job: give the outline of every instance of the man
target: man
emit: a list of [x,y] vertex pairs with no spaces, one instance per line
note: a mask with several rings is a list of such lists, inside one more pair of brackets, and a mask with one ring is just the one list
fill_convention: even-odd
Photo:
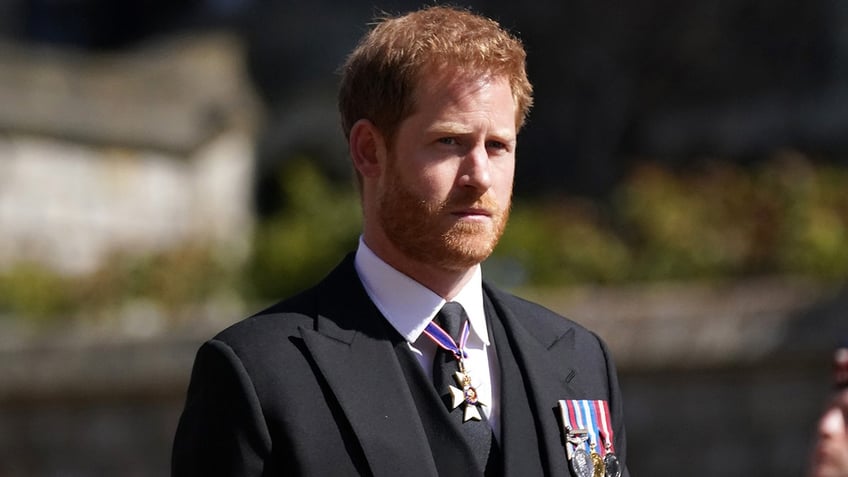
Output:
[[832,396],[824,412],[819,421],[817,431],[817,440],[812,457],[809,477],[848,477],[848,343],[837,349],[834,356],[834,380],[835,388]]
[[394,476],[511,475],[627,475],[621,399],[614,366],[602,341],[582,327],[539,306],[504,293],[482,281],[479,263],[489,256],[505,227],[510,206],[517,134],[532,103],[522,44],[492,21],[459,9],[433,7],[379,22],[362,40],[344,66],[339,98],[342,123],[361,190],[363,230],[358,250],[314,287],[237,324],[203,345],[198,353],[174,446],[173,475],[390,475]]

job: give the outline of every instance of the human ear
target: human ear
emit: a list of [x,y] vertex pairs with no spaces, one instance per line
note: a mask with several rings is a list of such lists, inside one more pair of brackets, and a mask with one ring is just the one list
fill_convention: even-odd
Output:
[[386,152],[385,140],[380,132],[372,122],[366,119],[359,119],[352,127],[349,136],[349,151],[354,166],[363,177],[377,177],[381,174],[382,166],[385,162]]

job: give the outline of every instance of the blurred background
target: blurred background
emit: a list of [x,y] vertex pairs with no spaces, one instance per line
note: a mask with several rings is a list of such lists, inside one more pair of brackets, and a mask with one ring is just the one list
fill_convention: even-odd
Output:
[[[133,0],[6,0],[0,3],[0,476],[167,476],[171,441],[183,401],[194,354],[199,345],[223,327],[317,280],[357,243],[360,212],[335,108],[337,69],[375,14],[402,12],[422,5],[413,1]],[[625,402],[631,472],[635,476],[799,476],[806,465],[815,422],[829,390],[831,350],[848,332],[848,5],[838,0],[537,1],[455,1],[496,19],[524,40],[537,103],[520,138],[513,219],[496,253],[484,266],[489,279],[589,326],[608,342],[618,362]]]

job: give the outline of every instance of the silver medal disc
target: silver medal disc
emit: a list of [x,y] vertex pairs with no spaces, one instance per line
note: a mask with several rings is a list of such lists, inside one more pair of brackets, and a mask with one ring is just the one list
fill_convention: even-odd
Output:
[[571,462],[572,468],[576,476],[577,477],[593,477],[594,468],[593,463],[589,455],[583,447],[577,447],[572,454]]
[[621,467],[619,462],[615,454],[611,453],[607,453],[604,457],[605,473],[604,477],[621,477]]

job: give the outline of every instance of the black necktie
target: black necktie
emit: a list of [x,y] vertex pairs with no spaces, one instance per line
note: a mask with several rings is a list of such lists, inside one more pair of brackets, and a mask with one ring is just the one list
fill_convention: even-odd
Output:
[[[467,403],[463,403],[455,409],[451,409],[452,401],[449,386],[461,388],[453,376],[459,369],[457,360],[452,352],[439,347],[434,358],[433,369],[433,378],[437,393],[441,396],[447,407],[451,418],[458,422],[463,434],[471,447],[482,468],[486,469],[492,444],[492,431],[482,412],[483,420],[468,420],[463,422],[464,409]],[[460,331],[468,318],[462,306],[456,302],[447,302],[435,318],[436,323],[453,338],[456,343],[460,342]]]

